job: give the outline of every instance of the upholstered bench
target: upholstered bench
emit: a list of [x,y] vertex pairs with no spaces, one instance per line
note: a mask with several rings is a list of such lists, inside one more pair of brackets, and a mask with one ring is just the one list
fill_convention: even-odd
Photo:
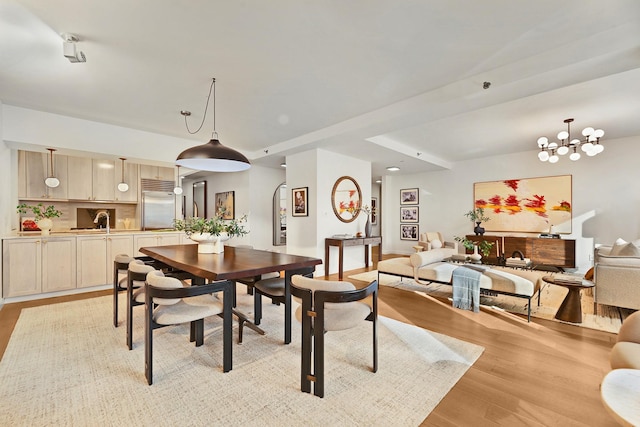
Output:
[[[413,254],[409,257],[394,258],[378,262],[378,274],[387,274],[414,279],[417,283],[426,284],[434,282],[446,284],[451,284],[454,269],[465,265],[442,261],[450,256],[456,251],[445,248],[439,248]],[[538,306],[540,302],[540,292],[543,273],[529,270],[520,270],[504,267],[492,266],[483,271],[480,281],[480,289],[486,292],[491,292],[528,299],[528,318],[530,322],[531,298],[538,292]]]

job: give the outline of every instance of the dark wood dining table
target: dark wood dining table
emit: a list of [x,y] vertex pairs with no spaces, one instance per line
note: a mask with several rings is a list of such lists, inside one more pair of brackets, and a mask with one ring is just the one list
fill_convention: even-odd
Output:
[[288,345],[291,341],[291,323],[292,319],[291,306],[291,276],[298,274],[307,274],[313,272],[316,266],[322,263],[322,259],[247,248],[225,246],[224,253],[216,254],[203,254],[197,252],[197,245],[189,244],[151,247],[143,247],[139,249],[140,252],[152,258],[176,269],[186,272],[202,281],[209,280],[231,280],[257,276],[267,273],[285,271],[285,320],[284,343]]

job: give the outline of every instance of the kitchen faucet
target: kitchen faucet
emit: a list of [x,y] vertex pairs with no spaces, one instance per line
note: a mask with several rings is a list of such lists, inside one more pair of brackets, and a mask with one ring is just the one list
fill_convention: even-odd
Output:
[[110,232],[110,220],[109,215],[107,211],[99,211],[96,216],[94,220],[94,223],[97,224],[99,220],[102,216],[105,216],[106,218],[106,233],[109,234]]

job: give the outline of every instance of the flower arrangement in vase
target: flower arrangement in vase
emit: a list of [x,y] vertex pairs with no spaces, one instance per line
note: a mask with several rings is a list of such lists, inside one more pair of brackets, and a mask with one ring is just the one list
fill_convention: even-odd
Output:
[[198,253],[224,253],[224,242],[233,237],[246,235],[249,231],[244,228],[243,223],[246,222],[247,216],[245,215],[238,219],[226,220],[222,219],[224,211],[220,210],[214,217],[210,218],[191,217],[183,220],[178,219],[174,219],[174,228],[179,231],[184,231],[187,236],[192,240],[198,242]]
[[473,222],[477,225],[474,228],[474,233],[477,235],[484,235],[485,229],[479,225],[483,222],[486,222],[490,220],[490,218],[484,215],[484,210],[482,207],[478,207],[473,210],[468,211],[465,215]]
[[468,250],[472,250],[475,252],[468,257],[473,261],[479,263],[483,255],[484,257],[488,256],[494,243],[483,240],[477,242],[470,240],[466,238],[458,237],[454,237],[454,240],[460,243]]
[[52,205],[48,206],[45,208],[41,202],[36,205],[27,205],[25,202],[17,206],[17,212],[21,214],[26,214],[29,209],[34,216],[34,220],[40,230],[42,235],[49,235],[53,224],[51,218],[59,217],[63,214]]

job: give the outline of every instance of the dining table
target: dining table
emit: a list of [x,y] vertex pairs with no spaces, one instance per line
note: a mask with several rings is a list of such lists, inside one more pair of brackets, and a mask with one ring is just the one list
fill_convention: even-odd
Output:
[[[249,277],[258,277],[263,274],[284,271],[285,295],[284,343],[288,345],[291,341],[292,304],[291,291],[291,276],[298,274],[304,275],[314,272],[315,266],[322,263],[321,259],[317,258],[242,247],[224,246],[224,252],[217,254],[198,253],[197,245],[191,244],[184,244],[138,248],[140,252],[160,262],[189,274],[193,277],[192,284],[201,284],[207,281],[230,280],[242,279]],[[245,316],[246,325],[251,325],[258,330],[257,326],[248,321]]]

